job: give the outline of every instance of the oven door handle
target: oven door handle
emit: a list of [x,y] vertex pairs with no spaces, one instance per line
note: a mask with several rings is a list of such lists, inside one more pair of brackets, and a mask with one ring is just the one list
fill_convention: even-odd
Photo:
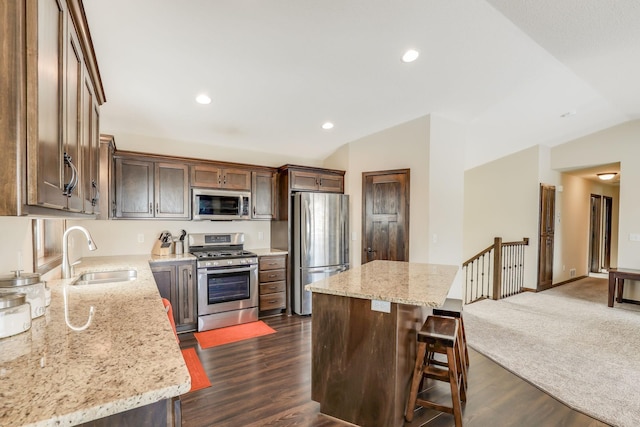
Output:
[[229,268],[222,266],[201,268],[197,270],[199,274],[231,273],[240,272],[249,272],[257,269],[258,265],[251,265],[244,267],[229,267]]

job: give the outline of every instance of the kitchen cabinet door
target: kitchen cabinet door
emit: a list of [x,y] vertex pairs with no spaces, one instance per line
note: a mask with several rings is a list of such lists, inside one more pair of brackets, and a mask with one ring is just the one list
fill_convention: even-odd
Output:
[[153,218],[154,186],[154,162],[123,158],[115,158],[116,190],[115,199],[116,203],[116,218]]
[[322,192],[327,192],[344,193],[344,180],[343,176],[330,174],[318,174],[318,190]]
[[84,177],[82,173],[83,160],[81,156],[81,125],[83,120],[82,113],[83,106],[81,101],[83,92],[83,81],[82,77],[83,63],[81,48],[77,39],[72,21],[68,18],[67,30],[66,69],[65,73],[66,93],[65,103],[66,107],[65,114],[66,125],[64,127],[64,150],[70,163],[64,170],[65,182],[67,182],[66,193],[68,199],[67,208],[74,212],[82,212],[84,206],[81,191]]
[[82,171],[81,178],[83,202],[84,206],[83,211],[89,214],[100,214],[99,191],[100,138],[99,131],[99,109],[89,75],[85,68],[83,75],[82,114],[82,130],[81,134],[82,156]]
[[251,190],[251,172],[247,170],[229,168],[225,168],[223,171],[222,184],[222,188],[233,190]]
[[[35,123],[27,128],[28,163],[27,186],[28,191],[27,204],[63,209],[67,208],[67,197],[63,194],[66,183],[64,179],[63,126],[63,104],[65,60],[64,56],[67,12],[65,2],[61,0],[43,0],[34,5],[37,10],[37,26],[27,28],[28,41],[36,44],[36,48],[27,51],[27,94],[37,94],[28,100],[35,104],[28,112]],[[34,14],[33,9],[27,12]]]
[[290,186],[292,190],[314,191],[318,191],[318,174],[315,172],[291,170],[290,177]]
[[177,285],[178,294],[176,303],[178,312],[178,320],[176,324],[181,326],[181,329],[190,328],[195,329],[197,324],[197,309],[196,285],[194,281],[194,265],[190,263],[188,264],[179,264],[177,267],[178,280]]
[[155,218],[189,219],[189,197],[188,174],[188,166],[180,163],[167,163],[155,163],[155,180],[156,184],[155,193]]
[[275,206],[274,202],[275,186],[275,175],[271,172],[267,171],[263,172],[254,171],[252,174],[252,219],[270,219],[274,218]]

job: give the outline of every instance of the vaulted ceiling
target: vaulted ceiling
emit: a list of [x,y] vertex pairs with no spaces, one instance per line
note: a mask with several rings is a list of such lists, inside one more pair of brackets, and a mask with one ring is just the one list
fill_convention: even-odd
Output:
[[[636,0],[333,0],[319,1],[301,0],[84,0],[84,4],[107,97],[101,113],[102,132],[114,134],[121,149],[137,135],[290,155],[317,160],[324,158],[341,145],[392,126],[429,114],[440,115],[467,127],[466,163],[468,168],[536,144],[552,146],[622,122],[640,118],[640,3]],[[399,57],[410,47],[421,53],[414,63],[403,63]],[[212,104],[198,105],[194,100],[199,93],[209,94]],[[329,132],[320,127],[326,120],[336,124]]]

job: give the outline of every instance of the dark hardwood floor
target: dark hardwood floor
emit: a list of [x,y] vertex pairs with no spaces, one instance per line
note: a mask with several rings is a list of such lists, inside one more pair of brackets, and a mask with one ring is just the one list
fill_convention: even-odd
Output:
[[[262,319],[278,333],[208,349],[200,349],[192,334],[181,335],[181,348],[195,347],[213,387],[182,395],[182,427],[227,426],[231,427],[260,426],[309,426],[318,427],[347,425],[319,414],[319,404],[310,399],[311,356],[311,318],[285,315]],[[607,425],[571,409],[478,353],[470,349],[470,359],[468,399],[463,411],[463,423],[468,427],[504,426],[535,427],[541,426],[594,427]],[[451,415],[421,408],[416,411],[413,423],[405,423],[405,427],[447,427],[455,426]],[[441,395],[444,403],[448,397],[446,384],[436,384],[429,392],[431,397]]]

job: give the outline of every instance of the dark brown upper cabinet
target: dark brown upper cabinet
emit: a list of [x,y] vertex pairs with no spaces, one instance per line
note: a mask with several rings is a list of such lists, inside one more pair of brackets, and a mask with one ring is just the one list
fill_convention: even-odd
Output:
[[188,165],[178,162],[150,160],[143,157],[117,155],[115,159],[115,218],[174,219],[190,220],[189,204],[190,200],[188,178]]
[[212,188],[234,190],[251,190],[251,171],[237,168],[228,168],[216,165],[211,165],[202,164],[191,166],[191,187],[197,187]]
[[251,201],[252,205],[252,219],[273,219],[275,216],[275,181],[276,175],[271,171],[252,171],[252,183],[251,187],[252,197]]
[[3,153],[0,170],[3,186],[0,192],[0,215],[64,215],[73,216],[97,213],[99,193],[93,189],[99,186],[97,160],[99,125],[99,106],[106,101],[81,0],[26,0],[6,3],[0,10],[0,32],[3,41],[0,74],[4,77],[0,83],[0,109],[4,118],[0,122],[0,148]]

